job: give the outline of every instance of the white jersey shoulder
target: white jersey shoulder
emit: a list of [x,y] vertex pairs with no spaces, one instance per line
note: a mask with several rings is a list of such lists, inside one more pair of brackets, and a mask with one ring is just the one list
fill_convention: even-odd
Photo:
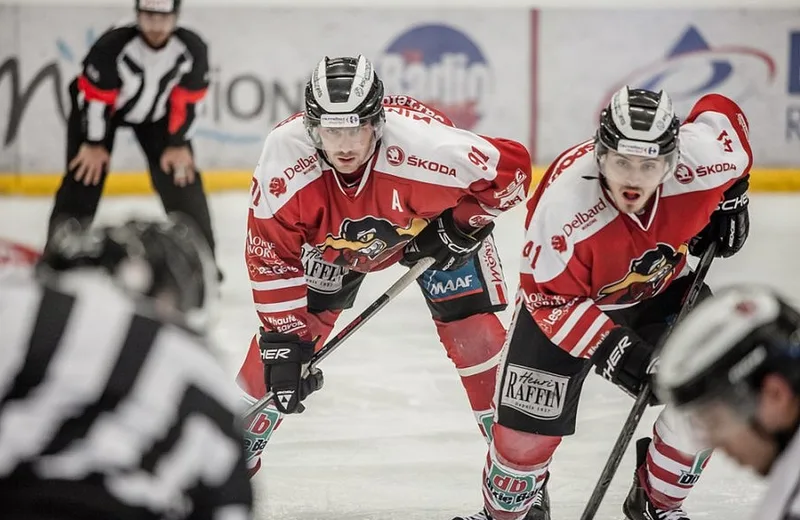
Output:
[[526,234],[527,240],[532,241],[535,247],[541,246],[535,267],[531,269],[530,262],[523,262],[523,272],[531,273],[538,282],[545,282],[556,277],[565,270],[577,244],[589,238],[615,219],[620,214],[605,196],[597,179],[599,173],[594,156],[592,140],[576,146],[560,156],[553,165],[553,171],[532,215]]
[[271,218],[303,188],[321,176],[322,172],[317,151],[307,135],[302,116],[295,116],[271,130],[265,141],[260,157],[255,169],[251,191],[251,206],[257,218]]
[[683,124],[679,130],[680,163],[674,175],[664,182],[662,193],[665,197],[687,193],[715,189],[742,175],[750,165],[750,157],[728,117],[720,112],[709,111],[701,113],[693,122]]
[[387,107],[385,127],[375,169],[394,176],[425,183],[458,188],[465,188],[479,180],[494,180],[501,153],[492,143],[472,132],[446,125],[425,114],[401,107]]

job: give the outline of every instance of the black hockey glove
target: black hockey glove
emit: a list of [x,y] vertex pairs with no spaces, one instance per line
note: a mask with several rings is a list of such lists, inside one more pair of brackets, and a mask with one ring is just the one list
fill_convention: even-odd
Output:
[[317,369],[312,370],[307,377],[301,378],[304,367],[310,360],[314,352],[314,342],[301,340],[297,334],[288,334],[266,331],[260,327],[259,347],[262,361],[264,365],[264,374],[267,390],[275,393],[274,404],[281,413],[301,413],[305,409],[301,402],[309,395],[323,386],[324,381],[322,372]]
[[494,227],[493,223],[478,229],[471,234],[467,234],[459,229],[452,216],[452,209],[448,209],[436,219],[428,224],[404,249],[404,255],[400,262],[404,266],[410,267],[424,258],[431,257],[435,260],[432,269],[442,271],[452,271],[464,266],[479,249],[484,239],[490,235]]
[[653,359],[654,346],[645,341],[632,330],[626,327],[618,327],[613,329],[600,344],[592,358],[592,362],[595,366],[595,372],[621,388],[630,395],[636,397],[644,384],[652,375],[657,364],[657,358]]
[[690,253],[699,257],[711,242],[716,242],[718,246],[716,256],[726,258],[738,252],[743,246],[748,236],[750,227],[748,207],[749,201],[747,191],[749,184],[749,174],[735,182],[724,194],[724,199],[711,216],[709,224],[695,237],[690,241],[689,248]]

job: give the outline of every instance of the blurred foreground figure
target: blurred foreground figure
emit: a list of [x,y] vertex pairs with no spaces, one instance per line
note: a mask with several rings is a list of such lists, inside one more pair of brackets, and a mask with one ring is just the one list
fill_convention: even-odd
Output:
[[[244,460],[243,441],[235,420],[239,394],[210,351],[202,334],[211,304],[209,295],[216,295],[216,271],[208,246],[187,220],[162,222],[132,221],[119,226],[87,230],[71,219],[58,228],[35,268],[11,268],[12,261],[0,263],[0,499],[3,520],[186,519],[249,520],[252,498]],[[35,253],[25,261],[16,253],[14,265],[29,264]],[[17,245],[0,250],[19,251]]]
[[664,347],[655,390],[664,402],[675,407],[694,428],[701,440],[721,449],[740,464],[751,468],[761,475],[769,477],[769,486],[760,506],[755,509],[754,520],[788,520],[800,518],[800,438],[797,433],[800,422],[800,313],[772,290],[753,286],[735,286],[706,301],[695,309],[676,329]]

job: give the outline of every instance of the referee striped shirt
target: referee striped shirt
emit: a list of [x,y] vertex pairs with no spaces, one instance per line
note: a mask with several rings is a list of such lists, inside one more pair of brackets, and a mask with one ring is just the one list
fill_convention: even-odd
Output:
[[142,310],[104,276],[93,273],[71,273],[60,278],[58,286],[45,286],[27,275],[0,280],[0,517],[6,520],[114,519],[118,520],[173,519],[244,520],[251,519],[252,494],[244,462],[243,443],[234,419],[240,401],[236,390],[202,339],[175,325],[161,322]]

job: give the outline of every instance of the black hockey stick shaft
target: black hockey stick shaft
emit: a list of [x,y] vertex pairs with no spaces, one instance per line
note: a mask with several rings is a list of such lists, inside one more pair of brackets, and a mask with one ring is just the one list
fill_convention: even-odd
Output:
[[[434,258],[424,258],[415,264],[385,292],[349,323],[332,338],[318,351],[313,355],[304,375],[311,369],[328,356],[357,330],[373,317],[387,304],[413,282],[435,262]],[[245,421],[261,411],[271,402],[275,394],[270,392],[249,407],[244,414]]]
[[[648,381],[638,395],[617,439],[580,519],[585,520],[592,520],[595,516],[604,497],[614,477],[650,399],[652,388],[652,383]],[[705,279],[716,253],[717,243],[712,243],[704,252],[699,261],[692,284],[684,296],[681,310],[669,329],[661,337],[655,352],[659,352],[675,324],[682,320],[694,306]]]

